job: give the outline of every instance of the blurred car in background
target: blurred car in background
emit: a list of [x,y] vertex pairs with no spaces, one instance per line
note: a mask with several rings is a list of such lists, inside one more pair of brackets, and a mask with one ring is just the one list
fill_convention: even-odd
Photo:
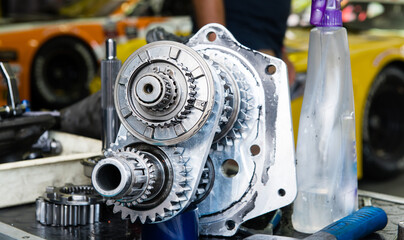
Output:
[[[131,49],[134,50],[145,44],[145,35],[148,30],[156,26],[162,26],[168,31],[180,34],[189,34],[192,27],[189,17],[178,17],[181,15],[169,1],[124,0],[66,0],[62,1],[42,0],[25,1],[21,0],[2,0],[2,7],[3,17],[0,23],[0,61],[9,61],[19,80],[18,84],[21,99],[30,99],[34,108],[61,108],[77,101],[100,88],[100,84],[97,78],[99,71],[99,62],[104,56],[104,42],[107,37],[115,37],[118,43],[124,43],[130,40]],[[0,107],[6,103],[6,90],[4,82],[0,80]],[[128,56],[130,53],[121,55]],[[180,9],[185,9],[182,5]]]
[[[404,169],[404,0],[391,1],[385,0],[372,1],[368,0],[353,0],[342,2],[343,8],[342,13],[344,25],[348,31],[351,61],[356,117],[356,128],[358,171],[359,179],[364,172],[365,178],[381,179],[391,177],[395,175]],[[287,32],[286,45],[288,49],[290,60],[294,63],[297,73],[297,80],[292,88],[292,113],[296,140],[300,114],[307,62],[309,31],[312,27],[308,25],[310,9],[304,6],[304,1],[297,0],[300,11],[296,11],[289,19],[289,25],[296,25]]]

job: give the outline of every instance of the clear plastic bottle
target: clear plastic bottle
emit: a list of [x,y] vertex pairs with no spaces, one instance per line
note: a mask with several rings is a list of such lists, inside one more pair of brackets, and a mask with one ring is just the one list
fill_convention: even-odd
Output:
[[[339,0],[323,0],[313,0],[311,24],[318,26],[310,32],[307,81],[301,112],[296,153],[297,163],[298,194],[294,204],[292,223],[296,230],[305,233],[313,233],[335,221],[352,213],[357,209],[357,179],[354,104],[349,52],[346,29],[342,25]],[[322,14],[320,20],[312,19],[320,16],[319,10]]]

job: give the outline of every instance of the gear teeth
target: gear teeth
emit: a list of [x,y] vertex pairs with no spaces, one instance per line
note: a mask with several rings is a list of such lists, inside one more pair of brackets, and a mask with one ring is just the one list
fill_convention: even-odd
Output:
[[243,122],[245,121],[237,120],[235,126],[236,127],[239,129],[244,130],[248,129],[248,126]]
[[250,105],[247,101],[243,99],[241,102],[241,106],[242,108],[247,110],[248,111],[252,110],[253,108],[254,107]]
[[113,209],[113,213],[115,214],[121,211],[121,210],[117,208],[117,207],[116,205]]
[[192,169],[192,167],[187,166],[183,166],[183,170],[182,168],[181,173],[189,173]]
[[221,116],[220,121],[224,123],[226,123],[230,120],[225,116]]
[[185,185],[187,183],[187,179],[185,175],[187,174],[184,174],[182,178],[178,181],[180,185]]
[[225,106],[224,109],[225,112],[230,112],[234,109],[233,108],[229,106]]
[[192,191],[192,188],[189,186],[187,185],[183,187],[183,191],[186,192]]
[[183,202],[189,199],[184,195],[183,194],[179,196],[178,195],[179,202]]
[[169,210],[172,211],[179,211],[181,208],[181,204],[177,203],[173,203],[170,207]]
[[147,218],[148,218],[150,222],[155,222],[156,218],[155,214],[154,217],[152,214],[151,216],[147,216]]
[[247,121],[250,120],[250,116],[245,113],[244,111],[240,111],[239,116],[239,118]]
[[174,213],[172,213],[174,212],[168,209],[164,209],[165,211],[165,217],[169,217],[173,216]]
[[230,131],[229,136],[230,137],[234,139],[239,138],[240,138],[242,137],[238,130],[234,128]]
[[205,189],[201,188],[198,188],[196,192],[197,195],[201,195],[205,193]]
[[[181,170],[180,174],[181,176],[186,177],[187,173],[186,172],[182,172]],[[180,184],[183,184],[183,182],[180,182]]]
[[203,179],[202,178],[201,183],[206,184],[210,181],[207,179]]
[[229,93],[225,98],[226,101],[230,101],[234,99],[234,96],[233,95]]
[[156,213],[156,219],[157,221],[161,221],[165,218],[165,214],[163,213]]
[[231,137],[227,136],[225,138],[226,145],[229,146],[233,146],[233,139]]
[[[138,217],[141,223],[144,224],[146,223],[147,217],[140,214]],[[132,215],[134,216],[131,216],[131,221],[134,222],[136,221],[136,215]]]
[[186,108],[189,107],[187,108],[192,108],[194,103],[195,103],[196,99],[195,97],[191,97],[186,101],[190,104],[192,104],[184,107]]
[[125,213],[123,210],[121,214],[121,219],[123,220],[129,217],[130,214],[129,213]]
[[224,145],[219,142],[217,143],[216,144],[216,150],[219,151],[224,151]]

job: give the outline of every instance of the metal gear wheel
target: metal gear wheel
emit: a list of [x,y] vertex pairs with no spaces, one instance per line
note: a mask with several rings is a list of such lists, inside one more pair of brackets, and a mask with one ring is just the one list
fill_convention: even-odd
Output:
[[52,187],[54,186],[47,187],[43,197],[36,198],[36,220],[45,225],[60,226],[74,226],[90,224],[100,222],[101,206],[104,202],[103,198],[95,192],[93,186],[67,184],[63,187]]
[[115,89],[115,105],[121,122],[129,132],[139,139],[147,143],[163,145],[172,145],[186,140],[195,134],[206,122],[214,103],[213,77],[209,67],[199,54],[187,46],[175,42],[161,41],[144,46],[129,57],[123,66],[117,78]]
[[248,91],[249,87],[242,72],[238,70],[237,66],[224,56],[216,53],[208,55],[206,50],[197,51],[212,62],[211,64],[214,68],[222,81],[225,95],[225,101],[223,110],[219,122],[218,130],[215,135],[214,142],[212,146],[215,150],[221,151],[225,145],[232,145],[235,138],[242,138],[242,132],[248,128],[248,120],[251,119],[249,112],[254,99]]
[[[172,148],[164,148],[164,152],[157,147],[146,144],[137,144],[132,147],[118,150],[111,155],[104,163],[101,160],[93,171],[93,185],[95,181],[97,191],[103,194],[109,194],[108,196],[113,198],[107,201],[107,205],[113,205],[114,214],[120,212],[123,219],[129,217],[133,223],[138,219],[143,223],[148,222],[158,222],[163,221],[180,211],[182,202],[191,197],[189,193],[191,189],[187,184],[189,178],[188,173],[190,170],[187,166],[188,157],[183,156],[184,149],[176,147]],[[131,173],[137,176],[146,176],[146,174],[156,180],[150,181],[144,180],[142,186],[134,187],[128,186],[123,198],[121,198],[123,190],[115,189],[108,192],[101,189],[110,186],[108,182],[102,185],[102,179],[109,179],[113,181],[114,177],[110,175],[104,175],[104,173],[99,171],[104,166],[111,164],[119,168],[120,163],[111,159],[125,157],[131,166],[139,166],[139,164],[133,164],[135,158],[137,162],[143,161],[145,166],[143,175]],[[139,187],[146,189],[142,194],[138,191]],[[108,174],[112,172],[112,168],[107,166]],[[127,174],[121,170],[121,174],[117,175],[123,176]],[[115,196],[111,196],[111,192],[117,193]],[[165,154],[172,156],[169,160]],[[121,179],[121,181],[128,182]]]

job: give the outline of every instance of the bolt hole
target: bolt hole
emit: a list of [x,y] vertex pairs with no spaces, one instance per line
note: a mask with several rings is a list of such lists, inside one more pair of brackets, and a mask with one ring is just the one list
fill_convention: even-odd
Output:
[[278,190],[279,197],[280,196],[282,197],[286,195],[286,191],[285,190],[281,188],[281,189]]
[[275,66],[273,65],[268,65],[265,69],[266,74],[272,75],[275,74],[276,70],[277,70]]
[[212,42],[216,40],[217,36],[215,32],[209,32],[206,37],[207,37],[208,41]]
[[235,222],[233,220],[229,220],[225,222],[226,228],[229,230],[233,230],[235,227]]
[[224,161],[221,167],[222,172],[224,175],[225,176],[231,178],[237,175],[239,171],[239,166],[237,162],[235,160],[231,159],[228,159]]
[[143,90],[144,92],[148,94],[152,93],[154,89],[152,84],[145,84]]
[[250,147],[250,151],[253,157],[254,156],[255,156],[259,154],[260,152],[260,147],[257,145],[253,145]]

